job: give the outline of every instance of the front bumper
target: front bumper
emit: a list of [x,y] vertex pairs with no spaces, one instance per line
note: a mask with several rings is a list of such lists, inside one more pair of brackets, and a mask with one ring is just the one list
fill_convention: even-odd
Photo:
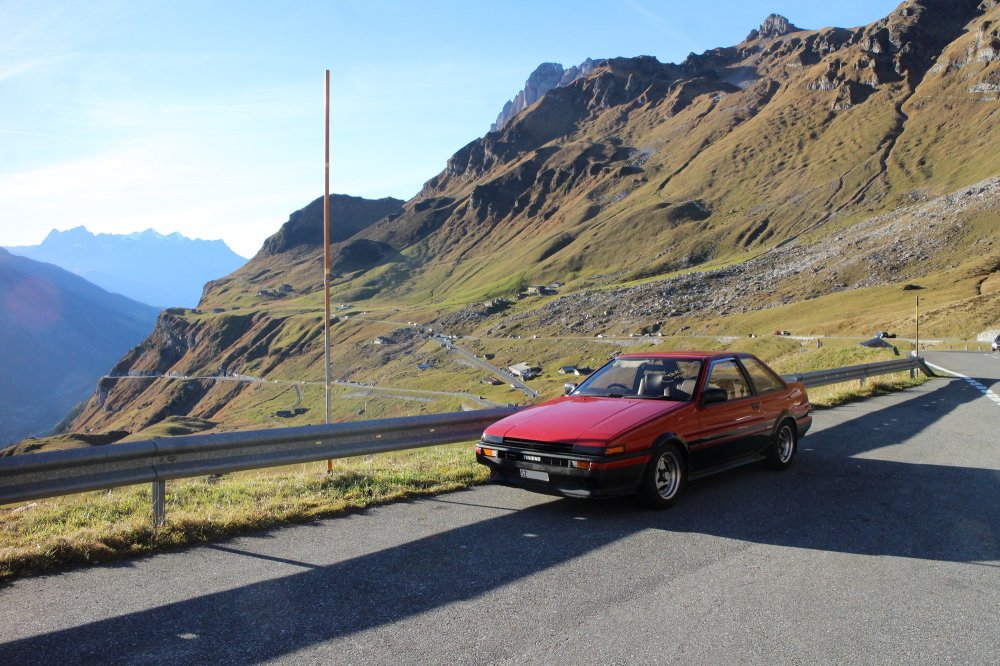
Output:
[[[580,498],[624,496],[634,494],[637,490],[645,467],[649,460],[649,455],[594,456],[560,455],[494,444],[484,444],[477,447],[476,461],[490,468],[491,480],[541,493]],[[573,466],[574,462],[578,464],[590,464],[590,469],[581,469]],[[496,455],[483,454],[484,448]],[[522,470],[530,475],[525,476]]]

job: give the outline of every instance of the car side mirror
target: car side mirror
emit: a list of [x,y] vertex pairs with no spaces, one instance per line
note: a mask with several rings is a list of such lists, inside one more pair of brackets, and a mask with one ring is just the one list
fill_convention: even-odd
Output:
[[578,385],[575,383],[565,383],[563,389],[564,387],[564,395],[568,395],[575,391]]
[[706,388],[702,395],[702,404],[705,405],[724,402],[728,401],[728,395],[725,389],[719,388]]

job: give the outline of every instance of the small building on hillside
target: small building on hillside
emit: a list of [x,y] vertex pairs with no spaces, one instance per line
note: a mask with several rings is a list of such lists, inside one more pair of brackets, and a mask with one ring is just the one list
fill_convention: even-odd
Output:
[[503,310],[510,307],[511,303],[507,300],[503,298],[496,298],[484,302],[483,305],[486,310],[490,312],[495,312]]
[[531,379],[539,374],[540,368],[530,366],[529,364],[523,362],[508,367],[508,372],[515,376],[525,380]]

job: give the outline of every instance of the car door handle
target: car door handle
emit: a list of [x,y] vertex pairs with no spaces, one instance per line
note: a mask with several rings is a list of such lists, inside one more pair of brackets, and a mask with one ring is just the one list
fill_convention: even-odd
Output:
[[760,411],[761,407],[761,403],[760,402],[756,402],[751,404],[752,409],[757,410],[755,411]]

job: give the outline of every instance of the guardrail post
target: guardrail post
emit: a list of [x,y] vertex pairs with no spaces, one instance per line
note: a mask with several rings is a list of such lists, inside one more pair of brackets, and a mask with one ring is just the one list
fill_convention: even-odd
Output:
[[154,527],[161,527],[165,525],[166,519],[165,494],[165,480],[152,481],[152,505],[153,523]]

